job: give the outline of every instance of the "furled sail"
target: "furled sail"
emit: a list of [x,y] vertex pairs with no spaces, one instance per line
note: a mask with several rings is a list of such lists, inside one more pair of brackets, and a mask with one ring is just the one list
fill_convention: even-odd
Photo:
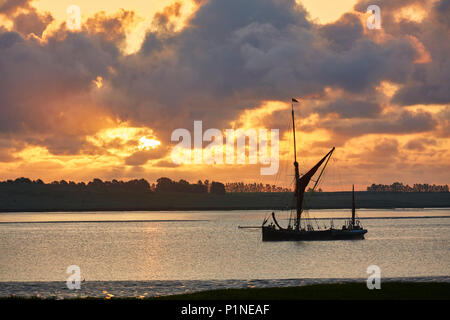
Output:
[[[327,158],[332,154],[335,149],[334,147],[333,147],[330,152],[329,152],[311,169],[301,177],[298,179],[297,184],[297,197],[299,198],[297,203],[298,203],[300,209],[302,208],[303,198],[305,191],[305,190],[311,179]],[[299,221],[300,217],[298,217]]]

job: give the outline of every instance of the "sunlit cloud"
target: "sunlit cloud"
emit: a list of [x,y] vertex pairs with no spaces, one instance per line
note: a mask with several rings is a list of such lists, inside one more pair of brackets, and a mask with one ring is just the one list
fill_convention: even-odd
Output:
[[417,4],[413,4],[413,5],[403,7],[396,11],[394,14],[395,21],[398,23],[402,23],[402,20],[407,20],[419,23],[423,21],[427,15],[427,9],[423,6]]
[[160,141],[153,139],[149,139],[144,136],[139,139],[139,143],[138,148],[140,150],[148,150],[153,149],[160,145],[161,143]]
[[153,149],[160,145],[160,141],[156,140],[152,129],[141,127],[131,127],[126,124],[122,124],[117,127],[109,128],[100,131],[93,135],[86,138],[87,141],[100,148],[109,154],[120,157],[127,157],[140,150],[148,150]]
[[103,87],[103,78],[101,76],[97,76],[97,78],[96,79],[92,81],[95,86],[100,89],[101,88]]

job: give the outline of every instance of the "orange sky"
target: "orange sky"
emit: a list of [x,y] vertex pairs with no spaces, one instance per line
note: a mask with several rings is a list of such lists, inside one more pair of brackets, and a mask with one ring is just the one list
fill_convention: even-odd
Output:
[[[18,45],[2,54],[10,76],[1,80],[0,93],[8,93],[5,102],[1,101],[0,144],[0,180],[11,179],[23,176],[33,179],[86,181],[96,177],[104,179],[120,179],[145,178],[152,182],[163,175],[173,179],[261,182],[289,186],[293,177],[292,136],[290,132],[290,97],[303,97],[297,107],[298,156],[302,173],[336,145],[336,151],[320,186],[325,190],[349,190],[353,183],[358,191],[373,183],[426,183],[447,184],[450,179],[449,105],[444,88],[436,88],[435,82],[429,84],[440,97],[414,98],[409,88],[419,83],[414,77],[421,72],[431,72],[426,81],[437,81],[444,67],[446,48],[425,35],[445,26],[431,24],[440,19],[427,19],[427,12],[435,0],[419,7],[415,2],[402,8],[381,6],[385,23],[377,34],[365,29],[365,13],[354,0],[328,1],[309,0],[299,1],[307,11],[308,31],[301,31],[302,25],[282,29],[281,37],[294,35],[294,39],[306,43],[294,49],[289,47],[292,40],[273,45],[281,36],[268,37],[279,30],[276,22],[250,21],[211,46],[198,52],[199,45],[191,47],[182,39],[190,37],[189,30],[196,32],[208,17],[205,1],[130,1],[40,0],[2,15],[0,4],[0,30],[18,31],[30,48]],[[176,143],[170,141],[170,133],[177,128],[186,128],[193,132],[193,120],[202,120],[205,129],[216,128],[223,132],[228,128],[280,129],[280,168],[277,175],[261,177],[259,164],[196,164],[176,166],[171,159],[170,150]],[[71,37],[64,25],[67,5],[77,4],[82,12],[82,35],[94,43]],[[227,74],[227,65],[222,69],[207,59],[221,61],[228,44],[244,61],[245,74],[235,77]],[[398,27],[406,21],[414,21],[424,30],[419,34],[410,34]],[[290,73],[289,59],[296,63],[306,46],[309,51],[300,59],[312,59],[296,68],[296,72]],[[379,61],[373,50],[386,56],[377,69],[364,66],[366,56],[369,65]],[[37,19],[33,26],[17,18],[22,13]],[[40,27],[48,14],[54,19],[44,24],[42,34],[27,32]],[[311,72],[312,76],[301,79],[315,64],[324,74]],[[203,82],[203,67],[207,76],[219,69],[221,73]],[[237,58],[231,55],[225,60],[231,71]],[[192,39],[208,36],[205,29]],[[358,35],[357,41],[347,36],[352,32]],[[369,79],[357,74],[370,71]],[[176,97],[163,91],[169,86]],[[160,42],[163,48],[157,53],[154,49]],[[281,78],[287,85],[277,87]],[[150,42],[150,34],[155,34],[155,42]],[[148,53],[145,48],[148,43],[153,45]],[[240,80],[243,85],[234,88]],[[428,82],[420,86],[427,89]],[[365,48],[373,48],[365,54]]]

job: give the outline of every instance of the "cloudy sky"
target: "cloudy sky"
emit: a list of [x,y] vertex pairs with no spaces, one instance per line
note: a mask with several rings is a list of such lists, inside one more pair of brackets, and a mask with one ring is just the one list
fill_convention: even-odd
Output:
[[[450,182],[450,19],[450,0],[361,0],[328,1],[324,0],[153,0],[104,1],[80,0],[0,0],[0,180],[23,176],[46,181],[61,180],[87,181],[93,178],[116,179],[145,178],[152,181],[164,175],[173,179],[261,182],[288,185],[292,180],[292,137],[290,133],[290,98],[298,97],[296,127],[300,168],[303,173],[335,145],[336,149],[322,186],[326,190],[348,190],[353,182],[360,191],[372,183],[430,183],[445,184]],[[193,131],[193,120],[202,120],[204,128],[280,129],[280,170],[276,176],[260,176],[260,164],[175,165],[171,157],[171,133],[179,127]],[[381,29],[367,29],[366,22],[370,15],[365,12],[370,4],[381,8]],[[66,8],[74,3],[81,9],[81,24],[75,29]]]

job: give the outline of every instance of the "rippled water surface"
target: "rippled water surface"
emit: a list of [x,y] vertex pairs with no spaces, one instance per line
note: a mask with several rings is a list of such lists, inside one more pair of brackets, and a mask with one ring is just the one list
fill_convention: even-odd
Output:
[[[261,229],[239,229],[238,226],[258,226],[269,212],[265,211],[149,212],[40,213],[0,213],[0,280],[5,288],[5,282],[67,281],[66,269],[70,265],[79,265],[82,277],[88,281],[130,281],[221,280],[275,279],[336,278],[365,278],[367,266],[374,264],[380,266],[383,277],[427,277],[450,276],[450,209],[427,209],[417,210],[405,209],[401,210],[359,210],[358,214],[368,231],[365,240],[354,241],[286,242],[261,242]],[[321,218],[333,217],[335,226],[339,226],[344,222],[338,218],[348,217],[348,210],[310,210],[310,216]],[[289,213],[279,213],[280,220],[285,224]],[[312,224],[322,226],[327,220],[319,219]]]

